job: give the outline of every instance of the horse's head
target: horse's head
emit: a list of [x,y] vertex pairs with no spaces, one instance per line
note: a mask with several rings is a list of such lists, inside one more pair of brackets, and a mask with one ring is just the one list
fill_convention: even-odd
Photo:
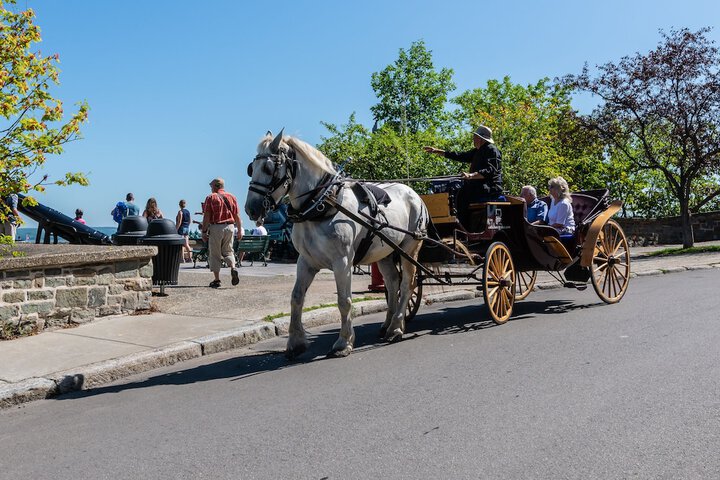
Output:
[[248,167],[248,174],[251,178],[245,207],[245,211],[252,220],[264,217],[267,212],[275,209],[281,200],[288,192],[292,184],[294,173],[294,152],[283,140],[283,130],[274,138],[269,130],[258,146],[257,155]]

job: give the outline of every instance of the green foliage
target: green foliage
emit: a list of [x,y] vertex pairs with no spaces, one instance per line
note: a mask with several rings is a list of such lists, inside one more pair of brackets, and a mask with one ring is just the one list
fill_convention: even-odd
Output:
[[[347,124],[340,126],[322,123],[332,135],[323,138],[318,148],[336,163],[344,163],[344,171],[356,179],[385,180],[409,178],[419,178],[446,175],[459,172],[460,165],[438,156],[427,155],[422,150],[422,146],[442,143],[442,139],[434,131],[423,131],[402,135],[388,125],[384,125],[373,134],[357,122],[353,113]],[[423,193],[427,186],[413,183],[414,188]]]
[[[33,24],[34,13],[31,9],[15,13],[5,6],[15,4],[15,0],[8,0],[0,5],[0,114],[0,138],[0,199],[11,193],[26,193],[30,191],[43,191],[48,182],[47,175],[33,183],[30,176],[45,164],[48,156],[62,153],[64,144],[80,138],[80,125],[87,120],[89,106],[84,102],[78,105],[78,109],[67,121],[63,121],[64,113],[63,102],[50,95],[51,86],[59,84],[58,55],[44,56],[38,51],[33,51],[33,45],[41,41],[39,27]],[[87,185],[87,180],[82,173],[67,173],[65,177],[51,182],[63,186],[73,184]],[[0,219],[4,219],[8,212],[6,208],[0,208]]]
[[425,130],[430,130],[442,126],[447,117],[445,106],[448,95],[455,87],[452,78],[453,70],[444,68],[436,71],[432,61],[432,52],[426,49],[424,41],[417,41],[412,43],[408,50],[400,49],[398,59],[381,71],[372,74],[371,85],[379,101],[371,110],[376,121],[384,123],[397,132],[416,133]]
[[633,174],[648,171],[660,175],[650,177],[652,183],[662,178],[670,195],[674,197],[672,204],[680,213],[683,232],[683,245],[688,248],[694,242],[690,215],[712,203],[716,204],[720,193],[717,172],[720,165],[720,51],[708,37],[709,27],[693,32],[686,29],[672,30],[667,34],[661,32],[662,40],[655,49],[645,54],[637,53],[597,67],[597,75],[591,75],[587,65],[579,75],[567,75],[562,82],[569,87],[596,95],[604,101],[591,114],[581,119],[588,131],[596,132],[618,154],[629,159]]
[[13,249],[14,245],[14,238],[9,235],[0,235],[0,259],[7,256],[18,257],[23,257],[26,255],[25,252],[17,251]]
[[598,188],[604,188],[608,165],[603,160],[602,143],[580,131],[570,103],[570,97],[567,89],[543,79],[533,85],[524,86],[512,83],[508,76],[501,81],[489,80],[486,87],[464,92],[453,101],[460,107],[455,113],[455,118],[459,125],[465,125],[462,137],[467,146],[471,144],[472,127],[483,124],[493,128],[493,136],[503,155],[503,182],[505,191],[518,193],[524,184],[535,185],[541,193],[549,178],[559,175],[564,176],[574,190]]

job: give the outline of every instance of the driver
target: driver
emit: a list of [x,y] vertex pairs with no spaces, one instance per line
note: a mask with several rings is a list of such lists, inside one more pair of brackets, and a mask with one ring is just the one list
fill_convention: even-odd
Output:
[[492,136],[492,131],[489,127],[482,125],[477,128],[473,135],[474,148],[468,151],[460,153],[447,151],[429,146],[423,147],[426,152],[443,156],[452,160],[470,164],[469,172],[463,172],[464,185],[458,194],[457,205],[458,217],[462,225],[469,226],[469,204],[499,200],[498,199],[502,194],[502,182],[501,153],[494,143]]

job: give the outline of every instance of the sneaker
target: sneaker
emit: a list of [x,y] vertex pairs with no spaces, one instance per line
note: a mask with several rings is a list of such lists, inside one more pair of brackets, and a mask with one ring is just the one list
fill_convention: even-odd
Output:
[[239,276],[237,270],[234,268],[232,268],[231,271],[231,275],[232,279],[231,282],[233,286],[234,286],[238,285],[239,281]]
[[221,285],[221,281],[219,280],[213,280],[209,285],[210,288],[219,288]]

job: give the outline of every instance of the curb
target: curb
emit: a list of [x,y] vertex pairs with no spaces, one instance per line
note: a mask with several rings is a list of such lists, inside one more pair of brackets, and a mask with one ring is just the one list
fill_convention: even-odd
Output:
[[[14,383],[0,383],[0,410],[40,399],[48,399],[64,393],[94,388],[128,376],[181,362],[254,344],[266,339],[287,334],[291,317],[285,316],[269,322],[263,321],[259,323],[172,344],[161,348],[103,361],[37,378],[32,378]],[[308,327],[322,326],[340,322],[340,315],[336,306],[332,306],[303,313],[303,326]],[[427,305],[472,299],[482,296],[482,292],[474,289],[445,292],[425,296],[423,304]],[[632,272],[631,277],[654,276],[677,272],[720,268],[720,263],[649,270],[642,272]],[[357,317],[387,311],[385,300],[371,300],[352,305],[352,316]],[[556,282],[544,282],[534,285],[537,290],[558,289],[564,287]]]

